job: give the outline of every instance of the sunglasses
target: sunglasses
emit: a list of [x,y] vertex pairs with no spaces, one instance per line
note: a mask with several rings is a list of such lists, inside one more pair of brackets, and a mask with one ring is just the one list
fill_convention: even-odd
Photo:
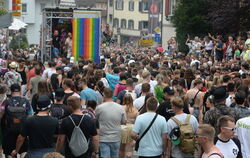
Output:
[[195,138],[208,138],[206,136],[202,136],[202,135],[195,134],[194,137]]
[[221,128],[227,129],[233,131],[235,131],[237,129],[235,128],[223,127]]

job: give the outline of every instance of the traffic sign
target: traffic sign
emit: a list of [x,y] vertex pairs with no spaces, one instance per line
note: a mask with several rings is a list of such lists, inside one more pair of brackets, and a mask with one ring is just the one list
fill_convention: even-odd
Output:
[[157,27],[153,30],[157,33],[160,33],[161,31],[162,30],[158,27]]
[[159,43],[161,38],[160,35],[161,34],[155,34],[155,42],[158,42]]

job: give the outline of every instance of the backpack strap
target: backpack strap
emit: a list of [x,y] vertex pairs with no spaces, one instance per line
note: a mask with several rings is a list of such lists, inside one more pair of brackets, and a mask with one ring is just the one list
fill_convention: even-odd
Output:
[[71,120],[74,126],[77,127],[79,127],[84,117],[84,115],[82,115],[81,119],[78,125],[76,126],[76,125],[72,117],[70,115],[69,117]]
[[175,117],[171,117],[172,120],[179,126],[183,125],[182,124],[182,122],[181,122]]
[[186,121],[185,119],[185,124],[189,124],[191,116],[191,114],[187,114]]

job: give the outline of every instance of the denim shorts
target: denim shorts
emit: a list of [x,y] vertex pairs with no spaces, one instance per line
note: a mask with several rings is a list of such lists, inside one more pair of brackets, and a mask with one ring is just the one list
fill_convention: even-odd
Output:
[[44,155],[45,154],[50,152],[54,152],[56,150],[52,148],[46,148],[44,149],[40,149],[32,150],[28,151],[25,157],[26,158],[42,158]]
[[119,158],[117,157],[119,157],[119,154],[120,142],[100,142],[100,153],[101,157]]

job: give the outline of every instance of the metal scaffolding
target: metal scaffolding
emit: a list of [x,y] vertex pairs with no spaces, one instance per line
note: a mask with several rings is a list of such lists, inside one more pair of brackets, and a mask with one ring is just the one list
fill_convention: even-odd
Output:
[[50,8],[45,8],[43,11],[43,16],[41,32],[41,55],[40,57],[42,62],[47,61],[51,59],[52,47],[52,34],[53,36],[52,29],[52,22],[54,18],[67,19],[72,19],[73,17],[73,11],[72,9],[68,9]]

